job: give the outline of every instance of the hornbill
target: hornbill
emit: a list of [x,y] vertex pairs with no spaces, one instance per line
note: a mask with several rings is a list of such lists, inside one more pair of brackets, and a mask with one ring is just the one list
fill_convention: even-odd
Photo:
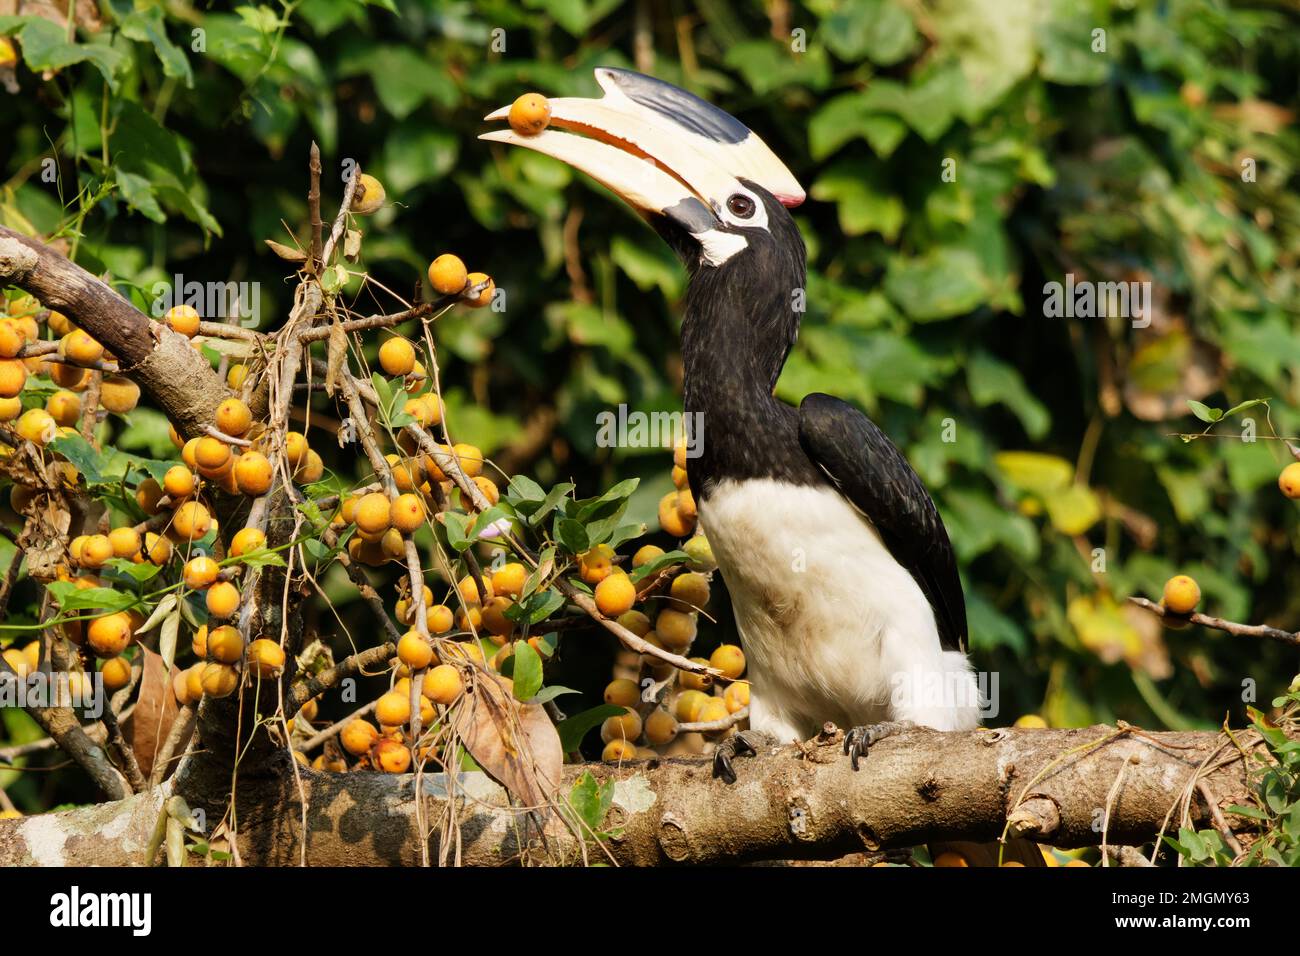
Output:
[[[681,335],[686,419],[703,422],[703,435],[692,435],[687,474],[699,515],[733,604],[751,678],[750,729],[721,742],[715,756],[715,773],[734,783],[733,756],[751,752],[765,734],[784,742],[810,738],[829,720],[849,729],[843,743],[854,768],[873,743],[914,723],[942,730],[972,729],[979,724],[979,692],[966,652],[967,623],[961,582],[946,528],[919,477],[889,438],[863,412],[827,394],[811,394],[795,409],[774,397],[775,384],[798,333],[806,274],[806,246],[788,209],[804,201],[805,191],[769,147],[735,117],[675,85],[624,69],[597,68],[602,98],[552,98],[549,128],[533,136],[502,129],[480,138],[520,146],[560,159],[611,189],[642,215],[682,259],[689,273]],[[505,107],[485,119],[507,119]]]

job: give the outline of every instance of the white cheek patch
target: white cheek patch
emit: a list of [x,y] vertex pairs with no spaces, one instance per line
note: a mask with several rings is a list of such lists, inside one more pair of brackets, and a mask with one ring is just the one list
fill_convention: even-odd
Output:
[[713,229],[691,234],[701,245],[701,257],[702,261],[715,267],[720,266],[748,247],[748,240],[742,235]]

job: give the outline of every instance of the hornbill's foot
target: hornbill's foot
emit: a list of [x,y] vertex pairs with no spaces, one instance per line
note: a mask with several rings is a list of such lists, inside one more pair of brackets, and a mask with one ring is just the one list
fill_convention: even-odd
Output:
[[720,742],[715,749],[713,757],[713,776],[721,778],[729,786],[738,780],[731,761],[735,756],[756,756],[758,747],[771,744],[775,742],[771,735],[751,729],[747,729],[734,734]]
[[870,747],[880,740],[913,728],[915,724],[909,720],[889,721],[869,725],[853,727],[846,733],[843,746],[845,754],[850,756],[851,766],[854,771],[859,770],[859,758],[867,753]]

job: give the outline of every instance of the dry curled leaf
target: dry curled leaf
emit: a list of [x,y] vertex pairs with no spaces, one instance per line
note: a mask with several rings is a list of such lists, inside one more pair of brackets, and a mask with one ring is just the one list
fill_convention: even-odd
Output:
[[363,234],[360,230],[354,229],[350,229],[346,231],[344,239],[344,257],[350,261],[355,261],[358,257],[360,253]]
[[278,257],[286,261],[301,263],[306,261],[307,257],[307,253],[301,250],[293,248],[269,239],[265,239],[264,242]]
[[542,807],[553,801],[561,780],[563,756],[559,735],[543,707],[514,700],[512,683],[508,678],[480,673],[456,709],[454,729],[477,764],[525,807]]

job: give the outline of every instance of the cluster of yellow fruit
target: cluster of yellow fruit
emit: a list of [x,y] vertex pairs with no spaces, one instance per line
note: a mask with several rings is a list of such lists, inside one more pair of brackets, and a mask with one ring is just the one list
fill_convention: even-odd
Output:
[[[84,629],[81,621],[70,622],[63,625],[63,633],[74,643],[80,645],[89,644],[101,660],[101,675],[104,687],[110,694],[129,684],[132,678],[132,661],[123,654],[133,640],[135,632],[145,621],[137,612],[120,612],[92,620],[89,628]],[[20,679],[36,671],[40,662],[41,645],[38,639],[22,647],[9,647],[0,654]],[[89,673],[84,670],[71,670],[67,675],[69,681],[81,680],[80,690],[83,700],[89,698],[93,690]],[[76,661],[76,666],[88,666],[89,660]]]
[[676,490],[668,493],[661,498],[658,508],[658,518],[662,530],[676,538],[685,538],[691,535],[696,526],[698,515],[696,505],[688,482],[686,466],[687,462],[685,442],[679,442],[675,448],[672,478]]
[[[638,750],[638,741],[649,747],[665,747],[677,740],[679,723],[703,723],[721,721],[749,705],[749,684],[739,680],[746,668],[744,652],[736,645],[722,644],[708,657],[689,657],[690,661],[720,670],[727,682],[723,687],[710,676],[680,671],[653,655],[621,654],[616,664],[614,680],[605,688],[605,703],[626,709],[622,715],[608,718],[602,726],[603,759],[614,762],[647,755]],[[612,551],[602,546],[580,557],[579,569],[582,580],[595,585],[595,597],[599,610],[651,645],[687,657],[698,632],[698,616],[710,600],[711,553],[703,534],[691,538],[689,566],[672,577],[666,594],[638,593],[629,576],[614,564]],[[658,546],[644,545],[632,558],[633,570],[657,559],[664,553]],[[701,752],[704,738],[692,733],[673,752]],[[642,686],[658,687],[668,681],[658,703],[642,699]],[[643,601],[644,611],[632,607],[638,601]],[[729,726],[715,735],[732,732]]]
[[472,307],[480,308],[491,304],[495,290],[493,280],[483,272],[468,272],[462,260],[454,254],[444,253],[435,258],[428,267],[427,274],[433,289],[438,293],[445,296],[460,295],[470,289],[486,284],[476,296],[463,300]]
[[[617,676],[606,687],[603,698],[607,704],[624,708],[623,714],[609,718],[601,725],[602,759],[611,762],[658,756],[662,747],[667,755],[701,753],[707,738],[721,739],[744,725],[735,723],[707,733],[681,732],[681,725],[723,722],[749,705],[749,682],[737,679],[745,672],[744,652],[738,646],[722,644],[708,658],[696,657],[690,660],[718,669],[730,681],[723,687],[712,676],[675,671],[675,683],[667,689],[660,703],[644,700],[641,686],[657,687],[658,680],[673,679],[655,659],[647,656],[634,671],[621,662],[614,672],[638,676]],[[664,674],[651,681],[645,675]]]
[[204,695],[218,698],[228,696],[240,685],[241,664],[256,679],[273,680],[283,672],[286,659],[284,651],[278,642],[270,638],[258,638],[246,645],[237,627],[229,625],[214,626],[203,625],[192,635],[191,648],[198,661],[190,667],[173,672],[173,693],[180,704],[197,705]]
[[[410,629],[398,640],[394,683],[375,703],[375,723],[357,717],[346,725],[340,741],[345,751],[358,759],[358,766],[399,773],[408,770],[413,759],[405,729],[412,722],[411,678],[422,672],[420,725],[427,728],[436,718],[435,706],[452,707],[464,692],[466,667],[485,664],[500,673],[513,653],[519,628],[508,613],[523,593],[529,572],[521,562],[505,562],[478,577],[466,575],[455,584],[456,591],[439,603],[427,584],[418,602],[408,593],[396,601],[395,619]],[[678,737],[678,723],[720,720],[748,705],[748,683],[736,680],[745,670],[744,654],[737,646],[722,645],[708,658],[692,659],[720,670],[733,683],[715,689],[712,677],[685,674],[657,706],[641,706],[638,681],[642,669],[662,681],[678,672],[655,658],[632,655],[623,668],[632,676],[618,676],[605,691],[606,702],[626,708],[625,715],[607,720],[602,728],[606,759],[617,760],[636,756],[638,739],[650,747],[668,746]],[[692,538],[692,563],[706,571],[683,570],[672,579],[653,620],[634,606],[642,597],[611,547],[601,544],[578,556],[576,566],[580,578],[592,588],[598,609],[652,644],[677,653],[687,654],[695,637],[699,610],[709,601],[711,557],[705,538]],[[391,525],[393,503],[380,493],[370,493],[346,505],[346,520],[377,535],[384,526],[380,513],[388,505]],[[663,549],[645,545],[631,560],[633,570],[663,555]],[[696,753],[704,746],[700,734],[688,734],[684,746]],[[534,634],[527,641],[540,655],[550,656],[542,638]],[[415,624],[418,607],[423,607],[426,638]],[[482,648],[498,647],[489,659]]]
[[[481,577],[483,593],[472,575],[466,575],[457,583],[458,609],[454,611],[447,603],[432,604],[432,590],[425,584],[423,596],[426,630],[433,637],[469,635],[481,637],[499,649],[489,662],[478,643],[472,640],[456,644],[443,644],[456,658],[489,664],[499,671],[512,652],[511,642],[516,635],[517,625],[508,615],[522,591],[528,572],[522,564],[512,561]],[[436,656],[415,627],[415,602],[404,596],[396,603],[395,614],[399,622],[412,628],[399,641],[398,656],[404,666],[414,670],[420,669],[419,661],[427,649],[431,658]],[[544,653],[540,637],[534,636],[528,639],[534,649]]]
[[[103,346],[57,311],[43,309],[32,296],[23,295],[8,301],[0,297],[0,391],[0,422],[16,421],[15,428],[21,437],[42,446],[61,434],[69,433],[81,420],[83,411],[82,394],[90,387],[93,369],[112,368],[113,357]],[[105,370],[100,382],[98,407],[109,412],[126,414],[135,408],[140,396],[139,386],[126,378]],[[48,378],[57,388],[46,399],[43,407],[35,406],[24,409],[23,391],[33,378]],[[24,349],[42,342],[42,324],[57,340],[57,350],[20,357]]]
[[391,773],[404,773],[411,767],[412,753],[405,736],[407,726],[412,722],[413,712],[411,698],[413,673],[423,671],[418,702],[421,727],[429,728],[438,719],[439,713],[457,702],[464,692],[465,684],[461,669],[472,659],[482,662],[482,653],[477,643],[443,642],[439,652],[413,630],[403,637],[399,645],[401,665],[397,668],[392,686],[375,701],[373,722],[359,717],[347,722],[339,736],[343,751],[358,759],[357,769],[374,769]]
[[[163,566],[171,562],[177,545],[189,546],[217,531],[217,521],[203,499],[205,480],[231,494],[261,496],[271,489],[274,471],[263,447],[265,431],[242,399],[229,396],[216,408],[212,434],[184,441],[173,428],[170,436],[181,452],[181,461],[165,471],[161,482],[147,477],[135,487],[135,502],[150,520],[171,511],[158,533],[151,520],[76,536],[69,543],[67,563],[59,567],[58,576],[82,589],[107,586],[99,574],[114,558]],[[41,448],[59,436],[72,433],[82,414],[81,392],[90,386],[92,371],[112,359],[101,344],[56,311],[44,312],[44,323],[58,339],[57,363],[40,354],[26,359],[17,357],[24,347],[41,340],[39,303],[27,296],[8,302],[0,327],[0,420],[18,419],[15,431]],[[237,629],[225,625],[208,634],[205,626],[194,638],[200,664],[176,674],[175,691],[182,703],[195,703],[204,693],[223,697],[237,687],[240,661],[260,676],[273,676],[283,667],[284,653],[276,642],[262,639],[245,648]],[[111,692],[127,685],[131,678],[131,662],[125,654],[145,620],[139,611],[127,609],[62,624],[64,636],[101,660],[104,685]],[[202,552],[184,562],[181,579],[189,590],[202,591],[212,621],[234,617],[241,598],[230,571]],[[104,372],[100,385],[99,406],[122,415],[135,408],[140,388],[129,380]],[[320,480],[324,464],[300,433],[287,434],[285,454],[301,483]],[[31,376],[47,376],[60,388],[50,395],[44,407],[21,411],[21,394]],[[199,333],[201,317],[191,305],[169,309],[163,321],[174,331],[191,338]],[[266,537],[259,528],[247,527],[234,534],[227,556],[237,559],[266,547]],[[13,487],[10,504],[20,514],[30,505],[37,492],[20,484]],[[75,467],[63,461],[64,477],[71,486],[78,479]]]
[[[407,445],[404,434],[400,444],[405,455],[391,454],[386,456],[397,490],[393,496],[380,492],[348,495],[331,522],[333,527],[339,533],[354,525],[357,531],[348,541],[349,556],[354,560],[372,566],[405,558],[405,538],[427,522],[436,509],[438,501],[451,495],[455,486],[442,471],[433,455],[423,454]],[[438,445],[438,451],[454,459],[461,469],[477,486],[490,503],[496,504],[501,493],[494,481],[481,474],[484,458],[482,451],[474,445],[458,443],[453,446]],[[423,396],[406,404],[425,402]]]
[[[652,655],[622,654],[616,663],[614,679],[605,690],[605,703],[625,708],[624,714],[607,719],[602,726],[603,759],[615,762],[653,754],[647,748],[672,746],[668,753],[697,753],[703,750],[705,737],[693,732],[679,737],[680,723],[718,723],[749,705],[749,683],[738,680],[745,671],[745,656],[740,646],[721,644],[709,658],[689,657],[695,663],[707,665],[721,672],[729,683],[717,685],[712,676],[682,672]],[[641,595],[623,571],[613,565],[613,552],[603,546],[581,557],[579,568],[583,580],[594,584],[598,609],[653,646],[687,657],[697,635],[699,614],[710,599],[710,573],[717,568],[706,536],[694,533],[697,514],[687,480],[685,443],[679,442],[674,451],[673,482],[677,489],[660,499],[659,518],[662,529],[673,537],[689,539],[681,546],[688,556],[686,567],[671,577],[667,595],[653,595],[654,583]],[[660,559],[665,551],[654,545],[643,545],[632,558],[633,570]],[[658,687],[666,682],[659,704],[643,700],[640,687]],[[734,724],[708,735],[721,738],[737,729]],[[662,601],[653,613],[646,598]],[[640,600],[647,611],[632,608]]]

